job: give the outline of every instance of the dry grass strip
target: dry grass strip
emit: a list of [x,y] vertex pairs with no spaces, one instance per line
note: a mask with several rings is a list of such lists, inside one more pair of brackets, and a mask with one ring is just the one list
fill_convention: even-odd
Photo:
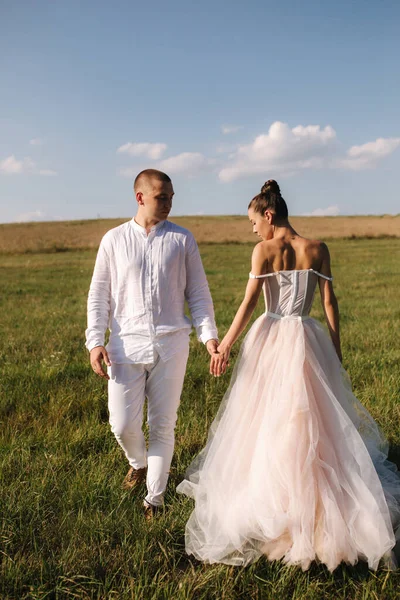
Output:
[[[70,250],[97,248],[102,237],[106,231],[121,224],[129,219],[100,219],[91,220],[56,222],[0,224],[0,254],[16,254],[46,252],[60,252]],[[302,236],[325,240],[333,238],[367,238],[400,237],[400,216],[384,215],[382,216],[348,216],[326,217],[291,217],[291,223]],[[171,217],[172,221],[192,231],[199,243],[232,243],[253,242],[257,240],[246,216],[189,216],[187,217]]]

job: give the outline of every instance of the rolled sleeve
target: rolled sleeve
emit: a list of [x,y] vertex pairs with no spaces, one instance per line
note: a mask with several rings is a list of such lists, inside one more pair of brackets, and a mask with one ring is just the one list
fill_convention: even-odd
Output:
[[192,319],[193,324],[196,330],[197,336],[200,341],[205,344],[209,339],[218,339],[218,333],[215,320],[213,304],[207,280],[196,241],[192,235],[187,237],[186,256],[186,282],[185,297],[188,304]]
[[85,346],[89,351],[98,346],[104,346],[105,340],[105,334],[109,325],[110,315],[111,291],[111,282],[110,259],[105,238],[102,239],[97,256],[88,296],[87,309],[87,328],[85,332],[86,338]]

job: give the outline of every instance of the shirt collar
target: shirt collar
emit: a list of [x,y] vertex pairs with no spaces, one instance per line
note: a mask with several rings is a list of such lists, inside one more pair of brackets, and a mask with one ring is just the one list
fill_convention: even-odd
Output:
[[[142,233],[143,234],[148,235],[146,228],[140,225],[136,222],[135,217],[133,217],[131,221],[132,227],[137,231]],[[151,227],[149,234],[156,231],[161,228],[163,227],[167,220],[163,220],[158,222],[158,223]]]

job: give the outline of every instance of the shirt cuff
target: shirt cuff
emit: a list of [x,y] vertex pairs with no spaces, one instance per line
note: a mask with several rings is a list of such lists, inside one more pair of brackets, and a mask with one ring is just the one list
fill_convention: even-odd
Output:
[[103,346],[104,348],[104,340],[88,340],[85,344],[86,347],[89,352],[96,347]]
[[201,333],[198,333],[198,339],[204,344],[206,344],[210,339],[214,339],[218,340],[218,333],[217,329],[202,327],[201,329]]

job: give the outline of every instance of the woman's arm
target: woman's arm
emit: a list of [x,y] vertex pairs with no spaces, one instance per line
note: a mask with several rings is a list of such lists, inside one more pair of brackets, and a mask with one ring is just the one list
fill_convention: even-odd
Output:
[[[320,278],[319,283],[321,299],[322,304],[327,324],[331,338],[337,354],[340,361],[342,361],[341,345],[340,340],[339,313],[337,298],[334,292],[332,282],[324,279]],[[322,243],[323,258],[320,272],[324,275],[331,277],[330,255],[327,245]]]
[[[239,308],[229,329],[218,348],[218,352],[212,355],[210,366],[210,374],[218,376],[224,373],[228,365],[230,350],[248,323],[256,306],[265,279],[249,279],[247,284],[244,298]],[[260,275],[265,274],[267,264],[263,242],[262,242],[253,249],[251,273],[255,275]]]

